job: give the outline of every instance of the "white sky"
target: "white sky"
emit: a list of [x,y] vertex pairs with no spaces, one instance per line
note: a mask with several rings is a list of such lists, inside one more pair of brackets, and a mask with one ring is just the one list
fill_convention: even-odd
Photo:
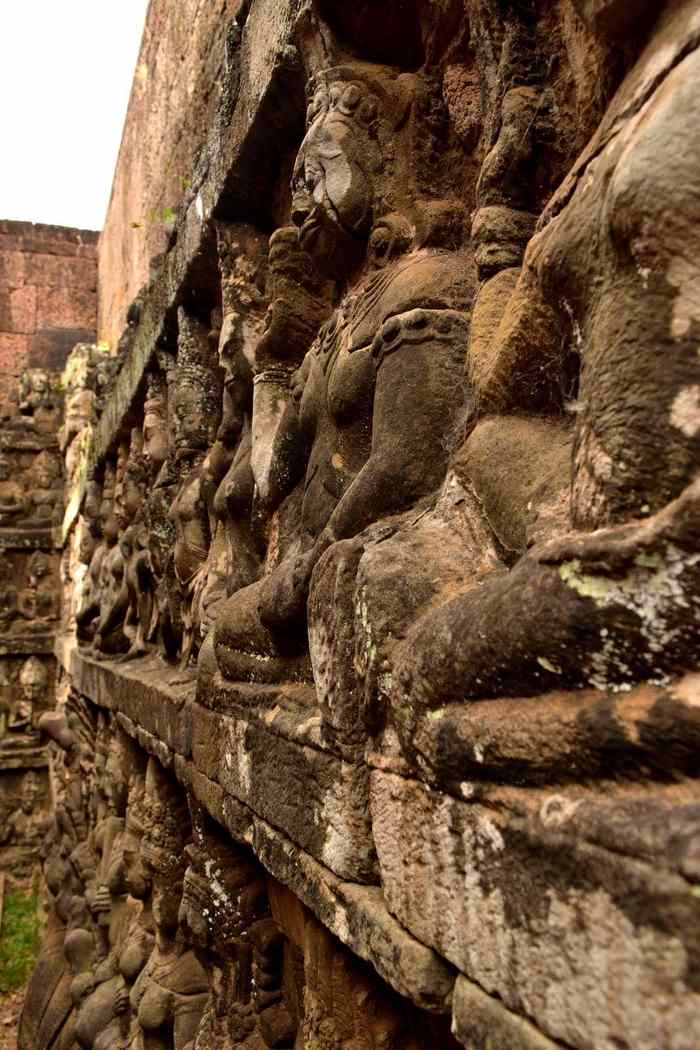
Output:
[[98,230],[103,226],[147,8],[147,0],[0,0],[0,219],[13,219]]

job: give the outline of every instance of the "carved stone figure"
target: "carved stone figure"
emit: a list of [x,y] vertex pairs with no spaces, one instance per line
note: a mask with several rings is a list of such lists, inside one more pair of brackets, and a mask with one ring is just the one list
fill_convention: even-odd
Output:
[[36,656],[30,656],[22,667],[19,675],[20,697],[16,700],[10,713],[8,727],[10,731],[25,733],[32,731],[34,722],[34,709],[36,704],[46,698],[48,679],[48,673],[46,668]]
[[41,433],[56,435],[61,422],[62,398],[57,376],[44,369],[30,368],[21,373],[19,385],[19,407],[21,423],[28,424]]
[[0,561],[0,632],[6,633],[11,630],[17,618],[17,588],[15,584],[15,574],[14,567],[7,558]]
[[[697,226],[697,127],[692,99],[700,74],[697,52],[681,57],[697,23],[693,4],[685,4],[667,20],[622,85],[598,131],[542,217],[487,357],[475,372],[477,402],[482,416],[504,417],[555,404],[568,361],[561,351],[571,345],[581,360],[575,407],[568,534],[525,551],[509,572],[497,574],[426,616],[406,643],[395,682],[396,711],[423,711],[454,698],[531,694],[558,687],[626,688],[643,678],[659,681],[693,663],[698,627],[690,595],[698,589],[697,483],[695,477],[700,429],[695,397],[699,375],[694,333],[698,318],[691,290],[695,276],[692,242]],[[492,437],[494,419],[482,419],[463,450],[477,468]],[[499,499],[495,481],[484,475],[480,500],[485,507]],[[669,200],[677,222],[660,217]],[[514,455],[503,442],[500,455]]]
[[55,576],[48,556],[42,551],[34,551],[27,564],[27,574],[25,585],[17,597],[17,608],[22,617],[28,622],[25,629],[40,630],[48,630],[47,625],[58,618],[59,610],[59,600]]
[[170,516],[175,525],[174,572],[181,608],[183,631],[180,658],[183,667],[187,664],[199,637],[199,605],[206,578],[207,557],[211,540],[209,516],[203,489],[204,477],[204,458],[215,437],[221,413],[221,387],[212,348],[209,330],[181,308],[179,314],[180,335],[177,367],[169,397],[172,401],[173,439],[174,461],[182,478],[170,511]]
[[40,810],[38,803],[40,789],[37,778],[33,771],[29,771],[23,778],[20,801],[19,805],[5,821],[0,834],[0,844],[4,845],[8,843],[30,847],[36,847],[44,837],[48,820],[48,816],[45,811]]
[[152,910],[155,933],[155,948],[131,990],[130,998],[133,1017],[130,1046],[150,1046],[154,1050],[185,1050],[195,1037],[207,1000],[209,987],[206,975],[194,954],[187,946],[179,929],[178,921],[186,862],[184,846],[190,829],[185,800],[152,758],[148,765],[146,793],[150,801],[147,837],[142,845],[143,858],[153,871]]
[[255,483],[255,515],[268,519],[281,504],[290,485],[289,475],[296,476],[300,466],[295,461],[297,441],[289,440],[296,424],[296,409],[292,397],[292,378],[312,344],[323,321],[329,316],[335,283],[329,278],[324,278],[314,266],[311,257],[299,244],[298,228],[289,225],[274,232],[269,243],[269,303],[263,332],[255,347],[251,466]]
[[[0,451],[0,525],[7,527],[13,525],[25,515],[28,507],[28,496],[21,477],[13,476],[13,466],[9,457]],[[15,467],[15,476],[17,472]]]
[[266,240],[259,232],[247,227],[222,227],[217,227],[218,256],[222,280],[223,315],[218,348],[218,359],[224,375],[222,415],[216,438],[203,464],[205,498],[210,516],[211,543],[199,608],[200,636],[206,635],[214,622],[219,604],[230,594],[253,581],[259,573],[259,552],[253,532],[251,519],[254,482],[251,467],[253,384],[253,361],[255,346],[263,328],[265,313]]
[[168,436],[168,408],[167,375],[174,365],[174,361],[161,354],[165,369],[148,372],[143,424],[144,455],[148,471],[149,485],[144,508],[144,523],[146,527],[154,592],[152,618],[146,634],[147,641],[159,642],[170,657],[176,656],[179,646],[178,630],[179,622],[178,607],[171,599],[171,592],[174,587],[173,552],[175,541],[175,527],[169,516],[177,486],[174,459],[169,457]]
[[32,524],[45,526],[60,523],[63,511],[63,489],[60,464],[56,456],[44,450],[37,455],[29,471],[29,516]]
[[124,493],[123,486],[128,456],[128,447],[122,444],[119,451],[112,490],[111,476],[106,475],[103,493],[102,528],[104,549],[96,551],[95,558],[99,557],[99,574],[98,587],[99,613],[93,645],[96,650],[108,656],[125,653],[129,648],[128,640],[123,630],[128,607],[128,593],[126,583],[126,561],[124,551],[119,542],[120,531],[126,524],[127,520],[123,499]]
[[119,543],[125,564],[125,578],[128,604],[124,621],[124,632],[129,639],[130,646],[125,658],[132,658],[147,652],[147,639],[151,633],[154,610],[155,582],[151,561],[147,528],[144,518],[144,502],[148,476],[147,463],[143,453],[143,436],[140,428],[133,428],[128,462],[125,469],[122,489],[123,525]]
[[[299,403],[297,461],[299,474],[305,473],[303,505],[296,547],[264,580],[235,594],[222,610],[215,632],[215,652],[222,672],[230,678],[270,680],[305,674],[305,610],[311,573],[322,554],[333,542],[354,535],[372,522],[411,506],[440,484],[447,464],[449,442],[465,402],[465,344],[476,277],[470,255],[460,250],[463,220],[460,208],[446,201],[416,201],[421,188],[414,182],[417,143],[410,115],[427,89],[419,78],[401,78],[391,71],[356,64],[324,71],[312,86],[308,130],[295,164],[292,213],[302,245],[324,274],[347,282],[348,291],[307,355],[294,383]],[[387,164],[390,142],[395,162]],[[421,153],[427,152],[425,136],[420,144]]]
[[84,506],[85,516],[89,530],[96,543],[90,559],[83,596],[76,611],[77,634],[80,641],[89,641],[93,639],[100,610],[100,584],[103,560],[109,548],[109,544],[103,533],[103,526],[107,525],[111,542],[114,542],[116,524],[111,508],[114,490],[114,476],[112,471],[106,468],[102,487],[94,480],[89,486]]
[[[198,806],[192,804],[194,843],[186,848],[190,862],[185,875],[183,896],[180,911],[180,924],[207,974],[211,988],[210,998],[198,1030],[195,1045],[199,1050],[225,1045],[242,1045],[260,1027],[256,1007],[267,1013],[268,1021],[283,1011],[280,966],[272,976],[266,971],[265,962],[272,955],[281,938],[279,930],[266,943],[267,951],[257,952],[253,932],[262,922],[272,923],[263,870],[246,850],[227,843]],[[287,1016],[287,1036],[293,1036],[293,1029]],[[279,1039],[279,1023],[276,1027]]]

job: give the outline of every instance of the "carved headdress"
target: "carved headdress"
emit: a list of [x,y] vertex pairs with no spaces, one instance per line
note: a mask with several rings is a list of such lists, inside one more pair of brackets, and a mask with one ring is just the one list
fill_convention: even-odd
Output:
[[182,878],[187,864],[185,847],[190,836],[189,813],[184,795],[179,787],[155,759],[151,757],[147,766],[145,793],[142,816],[145,826],[141,849],[143,859],[155,873],[171,878]]
[[250,852],[245,847],[227,840],[216,825],[203,812],[198,804],[190,802],[194,841],[185,848],[190,861],[185,877],[180,921],[189,926],[195,918],[194,928],[199,931],[206,927],[209,943],[216,944],[220,951],[230,950],[249,930],[251,923],[267,914],[269,909],[264,873]]

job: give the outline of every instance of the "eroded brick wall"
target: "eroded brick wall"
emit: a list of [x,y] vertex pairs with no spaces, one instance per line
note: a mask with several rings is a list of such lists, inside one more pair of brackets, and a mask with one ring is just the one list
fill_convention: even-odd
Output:
[[0,399],[4,401],[16,387],[18,376],[24,368],[42,368],[59,371],[63,368],[67,355],[77,342],[92,342],[95,337],[97,302],[97,233],[55,226],[5,220],[0,222]]

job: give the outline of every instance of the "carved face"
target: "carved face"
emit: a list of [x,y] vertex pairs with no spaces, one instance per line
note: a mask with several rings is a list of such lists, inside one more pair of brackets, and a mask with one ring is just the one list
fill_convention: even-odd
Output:
[[45,687],[45,683],[33,682],[27,682],[22,684],[22,692],[25,699],[33,704],[39,701],[40,698]]
[[156,873],[153,878],[153,895],[152,912],[155,925],[162,932],[168,934],[174,934],[177,930],[182,891],[182,883],[181,879],[170,878]]
[[144,417],[143,429],[144,447],[145,455],[156,472],[166,460],[168,451],[167,430],[163,417],[155,411],[147,411]]
[[120,756],[115,748],[110,748],[106,763],[103,781],[105,795],[115,812],[123,812],[125,808],[127,799],[127,785],[125,781]]
[[364,99],[361,87],[353,83],[332,85],[328,94],[325,87],[318,92],[311,107],[313,121],[301,146],[294,168],[292,218],[298,228],[301,247],[312,256],[321,270],[340,276],[354,266],[363,252],[372,225],[373,205],[373,187],[370,172],[373,147],[362,126],[372,120],[377,106],[370,98]]
[[123,507],[125,516],[127,521],[132,521],[139,511],[141,507],[143,499],[141,489],[133,477],[128,475],[125,479],[122,496]]
[[130,842],[125,846],[123,856],[125,880],[128,891],[135,899],[142,900],[146,899],[150,892],[152,879],[150,870],[143,860],[139,851],[138,842]]

